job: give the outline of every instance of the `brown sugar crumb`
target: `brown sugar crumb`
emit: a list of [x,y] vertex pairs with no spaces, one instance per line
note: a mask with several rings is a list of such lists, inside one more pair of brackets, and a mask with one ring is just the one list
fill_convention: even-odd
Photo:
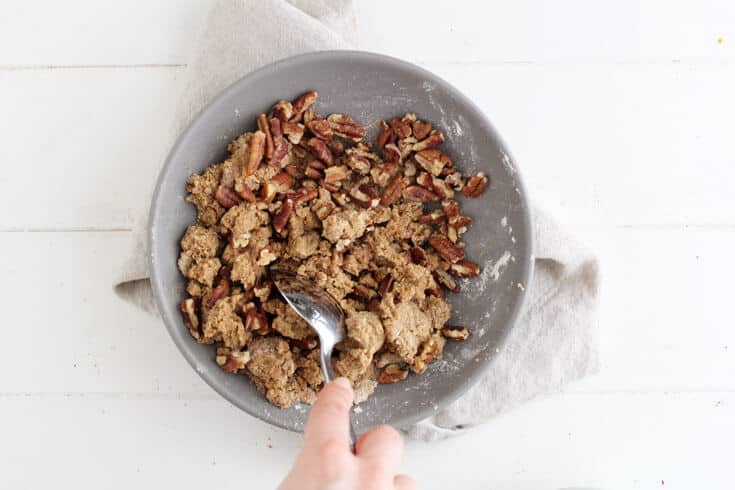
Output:
[[[451,311],[448,293],[458,293],[462,281],[479,274],[479,267],[465,258],[462,237],[473,219],[463,215],[457,200],[483,195],[491,181],[482,171],[467,179],[440,147],[445,138],[440,131],[414,114],[381,122],[376,150],[362,141],[366,129],[346,115],[319,116],[313,104],[317,94],[312,92],[291,103],[279,101],[270,113],[258,117],[258,131],[243,133],[228,145],[229,157],[187,178],[187,200],[197,208],[197,219],[182,236],[178,267],[187,280],[187,297],[180,306],[188,329],[198,342],[217,344],[216,362],[229,374],[247,374],[269,401],[279,407],[313,402],[324,383],[315,331],[281,299],[268,277],[269,268],[276,265],[306,277],[338,299],[346,314],[347,339],[338,345],[332,361],[335,372],[352,380],[358,404],[372,394],[378,383],[398,383],[412,373],[422,374],[432,361],[442,357]],[[464,326],[463,334],[449,336],[454,342],[470,335]]]

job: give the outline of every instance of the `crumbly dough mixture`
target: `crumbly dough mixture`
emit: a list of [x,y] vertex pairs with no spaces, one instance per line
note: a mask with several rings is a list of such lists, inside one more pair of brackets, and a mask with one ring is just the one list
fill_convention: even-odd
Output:
[[307,92],[293,102],[279,101],[268,114],[258,117],[258,130],[241,135],[228,146],[230,157],[187,179],[187,200],[197,207],[197,221],[187,229],[180,243],[179,271],[190,281],[181,308],[187,328],[198,343],[217,344],[216,361],[226,372],[248,375],[270,402],[281,408],[297,402],[312,403],[324,381],[319,363],[319,343],[312,329],[280,297],[269,279],[268,268],[276,263],[311,279],[339,301],[346,313],[347,340],[338,346],[332,361],[337,373],[353,381],[359,400],[368,397],[378,383],[394,383],[405,379],[410,372],[422,374],[433,359],[441,358],[446,339],[463,340],[470,334],[466,327],[448,324],[452,308],[445,298],[447,292],[459,293],[458,279],[478,276],[479,266],[465,259],[461,238],[472,220],[463,214],[454,196],[479,197],[489,183],[483,172],[466,179],[439,147],[444,140],[442,133],[412,114],[382,122],[374,147],[364,142],[365,128],[348,116],[335,113],[324,118],[315,111],[316,92]]

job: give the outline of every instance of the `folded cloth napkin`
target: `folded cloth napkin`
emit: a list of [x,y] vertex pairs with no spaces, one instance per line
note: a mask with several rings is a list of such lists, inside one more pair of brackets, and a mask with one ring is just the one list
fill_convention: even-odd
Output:
[[[406,430],[410,436],[425,440],[439,439],[461,432],[535,396],[557,391],[570,382],[595,372],[598,366],[594,316],[597,292],[598,272],[595,258],[581,247],[542,211],[534,210],[534,231],[537,244],[535,270],[525,311],[504,346],[480,381],[454,404],[430,418]],[[355,44],[356,23],[352,1],[338,0],[219,0],[213,6],[200,38],[197,54],[187,69],[185,86],[168,137],[171,143],[201,109],[220,91],[250,71],[278,59],[309,51],[350,48]],[[147,211],[147,207],[137,210],[130,256],[115,283],[115,291],[122,298],[152,313],[156,312],[148,276],[146,229]]]

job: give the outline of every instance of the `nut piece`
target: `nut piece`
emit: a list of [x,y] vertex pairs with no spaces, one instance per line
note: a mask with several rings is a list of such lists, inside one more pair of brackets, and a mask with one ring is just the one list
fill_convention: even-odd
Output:
[[287,198],[278,210],[276,210],[273,220],[273,228],[277,233],[281,234],[285,228],[293,212],[294,208],[294,203],[292,199]]
[[425,188],[429,190],[433,189],[432,177],[429,173],[421,171],[416,178],[416,183]]
[[445,218],[443,211],[439,209],[435,209],[430,212],[419,217],[418,222],[428,224],[438,224],[443,222]]
[[197,340],[201,339],[200,324],[198,313],[198,303],[196,299],[192,298],[183,300],[180,306],[184,321],[192,337]]
[[289,339],[289,343],[294,347],[301,351],[309,351],[315,349],[319,345],[317,337],[307,337],[302,339]]
[[281,128],[281,124],[279,118],[270,118],[270,127],[274,148],[272,155],[268,160],[268,163],[273,166],[279,166],[280,163],[286,155],[288,151],[288,144],[283,136]]
[[388,365],[382,370],[378,376],[377,380],[379,384],[392,384],[404,380],[408,375],[408,369],[402,368],[400,364],[395,363]]
[[464,196],[472,198],[480,196],[486,188],[488,184],[488,179],[484,172],[479,172],[474,176],[470,177],[466,183],[462,192]]
[[465,255],[462,249],[458,247],[447,238],[437,234],[435,234],[429,237],[428,242],[443,258],[452,263],[455,263],[465,258]]
[[461,212],[459,206],[458,202],[454,200],[444,200],[442,203],[442,209],[446,217],[450,218],[454,217],[459,216]]
[[441,334],[446,338],[457,341],[465,340],[469,336],[469,332],[467,328],[462,326],[452,325],[445,325],[441,330]]
[[383,206],[388,206],[392,204],[401,196],[402,192],[407,186],[407,181],[403,176],[397,175],[390,181],[383,191],[380,203]]
[[433,148],[439,145],[445,141],[444,137],[442,133],[435,130],[430,133],[428,137],[424,139],[413,145],[413,151],[419,152],[426,149]]
[[429,266],[429,261],[426,252],[422,248],[418,247],[412,247],[408,249],[412,262],[418,265],[425,267]]
[[267,182],[261,187],[260,192],[260,199],[265,202],[268,203],[272,202],[276,195],[278,191],[278,185],[274,182]]
[[362,301],[369,301],[377,296],[377,292],[373,289],[361,284],[356,284],[352,290],[352,294]]
[[215,198],[219,204],[228,209],[240,203],[241,199],[235,191],[229,188],[220,185],[217,190],[215,194]]
[[305,128],[302,124],[293,122],[285,121],[281,121],[281,128],[283,132],[288,138],[291,143],[295,145],[299,144],[304,134]]
[[285,193],[290,189],[293,184],[294,179],[289,173],[285,172],[281,172],[272,177],[271,182],[275,184],[276,186],[277,193]]
[[318,159],[328,166],[332,166],[334,163],[332,154],[328,147],[324,141],[317,138],[312,138],[307,141],[307,146]]
[[346,158],[346,163],[348,167],[360,175],[367,175],[371,169],[371,165],[370,161],[367,157],[357,154],[351,151]]
[[236,193],[244,200],[248,202],[253,203],[257,200],[255,195],[252,190],[248,187],[242,184],[238,185],[240,186],[236,186]]
[[264,154],[266,158],[270,159],[272,157],[274,150],[274,145],[269,123],[267,118],[265,114],[260,114],[258,118],[257,123],[259,130],[265,134],[265,150]]
[[429,288],[425,290],[425,294],[429,296],[434,296],[438,298],[445,299],[445,295],[443,291],[440,287],[432,287],[434,288]]
[[439,178],[433,177],[431,181],[431,189],[442,199],[452,199],[454,196],[454,190],[444,181]]
[[402,159],[402,154],[398,147],[394,143],[386,144],[383,150],[384,161],[387,163],[400,163]]
[[367,209],[378,206],[380,200],[376,192],[367,184],[363,184],[350,190],[350,197],[352,202],[361,207]]
[[294,192],[287,195],[287,199],[291,199],[294,203],[294,204],[298,204],[302,202],[307,202],[317,197],[318,195],[318,190],[314,188],[309,189],[302,187]]
[[317,137],[323,140],[327,141],[333,139],[333,132],[331,127],[328,121],[319,118],[315,118],[310,121],[305,126]]
[[411,136],[412,132],[411,125],[407,122],[396,118],[392,118],[389,123],[392,131],[398,139],[403,139]]
[[457,262],[450,265],[448,272],[453,275],[457,277],[467,278],[472,277],[479,275],[480,271],[478,264],[466,260],[462,260]]
[[257,307],[252,303],[249,303],[246,307],[245,311],[243,315],[244,319],[243,323],[246,331],[251,331],[261,335],[265,335],[271,331],[268,321],[264,314],[259,311]]
[[250,137],[248,160],[244,169],[245,177],[253,174],[258,168],[264,155],[266,140],[266,134],[262,131],[258,130]]
[[291,103],[283,100],[279,100],[273,107],[271,113],[272,117],[276,117],[283,123],[288,122],[293,115],[293,107]]
[[377,145],[380,149],[383,149],[387,143],[392,142],[391,139],[395,139],[391,129],[389,125],[383,120],[379,121],[380,128],[380,132],[378,136],[376,141]]
[[327,117],[327,119],[332,130],[336,135],[354,142],[360,142],[365,135],[365,128],[361,125],[357,123],[349,116],[341,114],[332,114]]
[[432,128],[432,124],[428,122],[424,122],[419,120],[417,120],[412,123],[413,134],[418,140],[422,140],[426,138],[430,133]]
[[418,353],[414,359],[411,367],[414,372],[418,374],[425,372],[428,367],[428,365],[433,359],[441,358],[445,340],[437,335],[433,335],[426,340],[421,346]]
[[457,283],[445,270],[438,269],[433,271],[433,275],[437,283],[438,283],[445,288],[451,292],[456,293],[460,292],[460,287]]
[[236,373],[239,371],[243,370],[250,359],[250,355],[248,351],[233,351],[226,347],[217,347],[215,362],[226,372],[231,373]]
[[230,275],[231,269],[226,266],[220,267],[220,269],[214,282],[216,285],[213,290],[207,301],[207,306],[210,308],[214,306],[216,302],[230,294]]
[[303,94],[296,99],[292,104],[293,108],[293,115],[291,121],[295,122],[299,122],[302,118],[305,111],[311,107],[315,102],[317,100],[318,94],[316,91],[310,91]]
[[334,166],[325,169],[324,174],[325,174],[324,181],[326,183],[337,183],[341,181],[347,177],[348,173],[346,168],[342,166]]
[[380,281],[378,289],[380,296],[384,296],[388,292],[390,291],[394,282],[394,277],[389,273]]
[[[431,148],[416,152],[414,158],[419,165],[425,170],[430,173],[435,177],[440,175],[445,166],[451,166],[452,162],[450,158],[439,149]],[[413,146],[415,150],[417,145]]]
[[406,187],[402,194],[405,199],[409,200],[425,202],[437,201],[439,199],[437,195],[433,192],[423,187],[416,185]]

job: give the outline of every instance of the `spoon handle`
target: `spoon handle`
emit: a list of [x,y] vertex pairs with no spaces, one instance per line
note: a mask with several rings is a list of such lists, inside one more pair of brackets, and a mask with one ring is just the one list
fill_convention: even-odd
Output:
[[[328,353],[322,353],[321,358],[321,364],[325,381],[325,384],[330,382],[337,377],[334,372],[329,359],[331,359],[331,352]],[[355,444],[357,440],[357,437],[350,415],[349,420],[350,449],[354,454],[355,450]]]

